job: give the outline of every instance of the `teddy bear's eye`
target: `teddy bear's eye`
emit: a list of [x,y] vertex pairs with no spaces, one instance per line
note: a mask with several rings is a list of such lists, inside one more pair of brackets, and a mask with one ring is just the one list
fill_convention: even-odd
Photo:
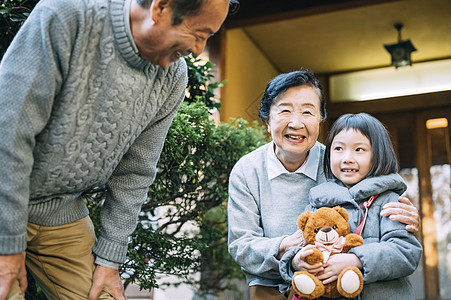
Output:
[[316,227],[314,230],[315,233],[318,233],[319,231],[318,227],[317,229]]
[[333,227],[334,230],[338,228],[335,224]]

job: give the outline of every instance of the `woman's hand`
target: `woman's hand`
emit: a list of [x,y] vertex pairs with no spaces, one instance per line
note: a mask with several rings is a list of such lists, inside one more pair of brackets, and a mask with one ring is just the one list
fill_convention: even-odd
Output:
[[297,230],[296,232],[289,236],[283,239],[279,247],[279,252],[277,258],[280,260],[285,253],[286,252],[291,249],[297,247],[305,245],[305,242],[303,234],[301,230]]
[[306,262],[305,263],[305,258],[309,255],[313,254],[313,250],[310,248],[314,248],[314,246],[312,245],[308,245],[302,249],[296,254],[292,260],[292,266],[294,270],[299,271],[306,271],[314,275],[315,275],[323,271],[324,271],[323,264],[322,262],[312,265],[311,265]]
[[360,260],[357,256],[353,254],[344,253],[335,254],[330,256],[328,260],[324,265],[324,271],[316,277],[324,283],[322,284],[327,284],[334,281],[338,279],[338,277],[342,270],[348,267],[353,266],[358,267],[356,268],[362,269],[362,264]]
[[418,239],[420,231],[420,219],[418,210],[407,198],[403,197],[399,197],[399,202],[392,202],[385,204],[381,212],[381,216],[389,216],[390,220],[394,221],[398,221],[402,223],[406,224],[406,230],[413,233]]

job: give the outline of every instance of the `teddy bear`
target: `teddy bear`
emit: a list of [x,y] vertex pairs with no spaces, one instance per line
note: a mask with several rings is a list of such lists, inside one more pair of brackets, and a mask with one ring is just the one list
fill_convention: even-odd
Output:
[[[363,244],[363,238],[359,235],[350,233],[348,222],[349,217],[347,211],[339,206],[334,207],[323,207],[313,212],[305,212],[298,217],[297,224],[303,233],[305,240],[308,245],[306,247],[313,249],[314,253],[306,257],[305,261],[310,264],[316,264],[320,262],[327,262],[328,258],[336,253],[346,253],[352,248]],[[297,294],[302,297],[311,298],[316,298],[322,296],[329,298],[337,298],[343,296],[347,298],[351,298],[356,296],[362,291],[363,285],[363,278],[360,270],[356,267],[346,267],[339,275],[338,280],[325,285],[314,275],[304,271],[295,272],[292,279],[292,285]]]

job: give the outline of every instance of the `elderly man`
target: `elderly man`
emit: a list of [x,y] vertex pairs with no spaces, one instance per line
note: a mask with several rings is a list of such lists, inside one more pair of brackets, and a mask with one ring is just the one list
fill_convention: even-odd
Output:
[[[25,263],[49,299],[91,299],[104,298],[125,299],[123,288],[118,271],[119,265],[125,260],[128,237],[135,228],[140,208],[155,177],[157,163],[169,126],[181,103],[187,82],[186,65],[181,56],[201,53],[208,38],[218,31],[227,16],[230,4],[237,0],[79,0],[43,0],[38,3],[6,52],[0,67],[0,101],[2,108],[0,115],[0,163],[2,170],[0,185],[0,299],[21,299],[26,286]],[[104,187],[108,191],[101,215],[102,225],[100,237],[96,241],[92,225],[82,195],[94,187]]]

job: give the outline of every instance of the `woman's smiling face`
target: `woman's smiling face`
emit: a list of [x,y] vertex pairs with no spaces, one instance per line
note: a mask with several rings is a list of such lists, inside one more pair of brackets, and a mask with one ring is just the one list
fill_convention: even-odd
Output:
[[317,140],[319,132],[319,125],[321,121],[320,106],[320,97],[315,87],[307,85],[292,87],[276,98],[270,108],[269,119],[267,123],[267,130],[271,135],[275,145],[275,153],[277,157],[288,171],[292,172],[299,168],[305,160],[310,150],[315,144]]

